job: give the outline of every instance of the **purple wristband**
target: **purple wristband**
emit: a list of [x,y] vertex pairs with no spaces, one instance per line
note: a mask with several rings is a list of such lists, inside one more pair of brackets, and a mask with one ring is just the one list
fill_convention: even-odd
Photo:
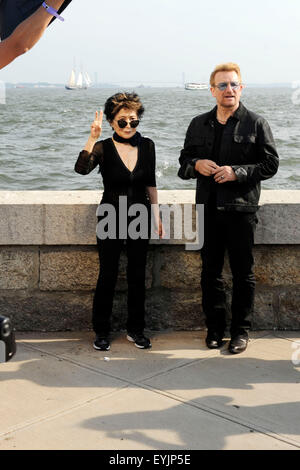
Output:
[[42,6],[45,8],[50,15],[54,16],[60,20],[60,21],[64,21],[64,18],[58,14],[57,10],[56,10],[52,7],[47,5],[46,2],[43,2]]

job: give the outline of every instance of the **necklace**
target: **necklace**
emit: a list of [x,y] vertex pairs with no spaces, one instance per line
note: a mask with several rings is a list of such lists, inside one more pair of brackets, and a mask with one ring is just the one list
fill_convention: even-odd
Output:
[[218,122],[222,124],[226,124],[227,122],[227,120],[225,120],[225,121],[220,119],[217,117]]

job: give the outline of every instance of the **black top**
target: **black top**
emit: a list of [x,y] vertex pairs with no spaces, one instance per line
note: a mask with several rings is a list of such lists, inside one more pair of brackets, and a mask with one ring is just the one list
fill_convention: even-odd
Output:
[[[227,125],[220,124],[216,117],[214,120],[214,131],[215,129],[213,148],[211,160],[215,162],[218,165],[220,165],[220,154],[222,138],[224,130]],[[213,174],[210,178],[210,182],[211,186],[209,196],[207,209],[212,209],[217,207],[217,184],[214,179]]]
[[212,160],[219,165],[220,163],[220,155],[221,143],[224,130],[226,126],[226,124],[221,124],[216,118],[214,121],[214,126],[215,132],[213,150],[212,156]]
[[109,203],[117,205],[119,201],[119,196],[127,196],[128,200],[128,204],[141,203],[145,203],[149,202],[148,196],[146,190],[147,187],[156,187],[155,168],[155,148],[154,143],[150,138],[142,137],[138,146],[138,154],[135,168],[131,171],[127,168],[120,156],[112,139],[110,138],[100,141],[95,144],[92,152],[90,153],[84,150],[80,152],[79,156],[75,165],[75,172],[85,175],[89,173],[98,165],[103,179],[104,191],[101,203]]

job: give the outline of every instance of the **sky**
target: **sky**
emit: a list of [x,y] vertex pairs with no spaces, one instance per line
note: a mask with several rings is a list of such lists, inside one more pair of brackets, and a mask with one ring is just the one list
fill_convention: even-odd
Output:
[[300,0],[239,0],[215,0],[204,2],[200,0],[121,0],[105,1],[99,0],[74,0],[64,13],[65,23],[55,21],[34,48],[1,71],[0,79],[5,82],[34,82],[67,83],[74,62],[88,72],[94,81],[96,76],[100,83],[160,85],[181,85],[183,81],[208,81],[210,73],[217,64],[230,61],[240,64],[244,83],[276,83],[300,81]]

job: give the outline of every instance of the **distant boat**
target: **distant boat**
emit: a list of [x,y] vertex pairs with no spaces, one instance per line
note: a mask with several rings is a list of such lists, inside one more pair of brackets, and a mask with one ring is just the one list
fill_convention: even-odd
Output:
[[92,83],[92,82],[87,72],[79,72],[78,76],[76,81],[76,74],[74,69],[73,69],[70,76],[69,80],[66,86],[64,87],[68,90],[77,90],[86,89],[90,87]]
[[196,83],[190,82],[185,84],[185,89],[188,90],[206,90],[208,89],[208,85],[204,83]]

